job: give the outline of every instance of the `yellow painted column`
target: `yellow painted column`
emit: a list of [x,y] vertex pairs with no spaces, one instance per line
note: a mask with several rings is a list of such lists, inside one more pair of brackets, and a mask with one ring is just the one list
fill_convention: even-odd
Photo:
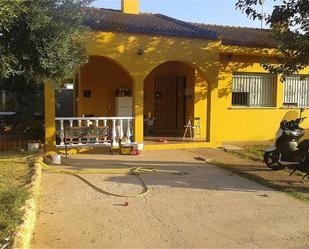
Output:
[[222,120],[220,120],[219,110],[218,95],[218,89],[216,88],[212,89],[209,95],[209,99],[210,103],[208,106],[210,112],[209,115],[210,120],[209,125],[210,125],[209,130],[210,134],[209,137],[209,141],[212,142],[219,142],[222,135],[222,131],[220,126],[220,122],[222,122]]
[[219,76],[220,73],[218,69],[215,69],[209,72],[208,85],[209,83],[208,101],[208,106],[207,104],[208,112],[208,116],[209,120],[208,125],[209,125],[208,130],[209,133],[208,138],[210,142],[216,143],[220,143],[222,142],[223,134],[223,125],[224,119],[223,110],[224,106],[222,102],[223,100],[219,98],[219,93],[220,87],[222,83]]
[[[200,137],[198,134],[194,134],[194,138],[202,138],[200,139],[206,141],[207,129],[207,96],[208,92],[207,87],[207,82],[197,70],[195,70],[195,76],[194,97],[194,117],[199,117],[200,119],[200,126],[201,128],[200,133]],[[197,120],[194,121],[194,125],[197,125]]]
[[50,154],[56,151],[56,137],[55,116],[55,91],[51,83],[52,82],[46,81],[44,86],[45,86],[44,90],[45,102],[45,153]]
[[276,87],[276,107],[279,108],[283,107],[284,98],[283,94],[284,88],[284,84],[280,79],[281,75],[279,75],[277,76]]
[[133,100],[134,126],[134,141],[137,142],[143,142],[143,126],[144,120],[143,116],[144,108],[144,86],[143,77],[136,77],[134,78],[133,87]]

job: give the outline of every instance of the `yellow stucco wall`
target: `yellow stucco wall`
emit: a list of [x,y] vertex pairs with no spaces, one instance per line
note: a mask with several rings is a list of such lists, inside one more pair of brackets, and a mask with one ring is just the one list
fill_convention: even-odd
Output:
[[[86,42],[87,51],[89,55],[99,55],[108,57],[116,61],[121,65],[136,79],[141,78],[144,80],[149,73],[160,64],[169,61],[180,61],[196,67],[205,74],[207,81],[211,82],[215,78],[212,78],[213,72],[217,70],[218,64],[218,50],[220,45],[220,41],[209,41],[202,39],[191,38],[171,37],[154,36],[128,33],[98,32],[92,32]],[[145,52],[141,55],[138,55],[138,51],[140,48]]]
[[[195,109],[194,114],[206,116],[207,108],[207,96],[205,88],[210,87],[209,95],[216,91],[219,60],[218,49],[220,45],[220,41],[209,41],[201,39],[173,37],[151,36],[147,35],[123,33],[101,32],[92,32],[85,44],[89,55],[104,56],[117,62],[127,72],[131,75],[133,83],[134,108],[135,116],[134,125],[136,141],[143,141],[143,125],[144,103],[144,81],[151,72],[158,66],[169,61],[176,61],[184,63],[197,71],[199,75],[198,79],[199,83],[199,87],[195,88],[195,94],[199,97],[194,99],[194,105],[201,109],[200,111]],[[216,123],[215,119],[206,119],[206,117],[202,119],[201,125],[203,128],[202,139],[206,139],[206,127],[210,130],[211,122]],[[217,115],[215,103],[212,107],[212,111],[208,116]],[[143,54],[139,55],[138,50],[143,50]],[[194,77],[192,69],[190,79]],[[188,112],[194,112],[189,107]],[[213,134],[213,140],[215,140],[215,131]],[[208,132],[210,140],[211,134]]]
[[[279,124],[285,113],[291,109],[283,107],[283,84],[280,80],[280,77],[277,77],[276,84],[276,106],[267,108],[232,107],[232,76],[233,72],[254,72],[267,73],[260,64],[261,60],[261,57],[238,56],[221,56],[220,60],[221,64],[220,69],[219,79],[218,102],[220,106],[220,123],[221,137],[223,141],[236,141],[259,140],[266,140],[273,139],[275,133],[279,126]],[[307,120],[303,123],[303,127],[309,128],[309,121]],[[304,114],[305,116],[309,116],[309,110],[307,109]],[[309,70],[307,69],[300,73],[308,74]]]

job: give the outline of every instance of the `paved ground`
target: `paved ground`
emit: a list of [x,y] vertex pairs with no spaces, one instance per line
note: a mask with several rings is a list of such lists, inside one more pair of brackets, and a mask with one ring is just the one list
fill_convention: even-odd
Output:
[[[115,162],[135,165],[154,166],[158,168],[185,171],[188,175],[159,174],[143,175],[142,177],[150,187],[150,193],[143,197],[134,199],[126,198],[119,198],[98,193],[74,176],[44,173],[39,216],[31,248],[192,248],[309,248],[309,204],[272,190],[218,168],[195,160],[192,152],[182,150],[174,151],[152,151],[144,152],[143,156],[121,156],[79,155],[70,160],[74,166],[68,168],[82,168],[86,165],[92,168],[111,167]],[[135,193],[141,190],[138,180],[134,176],[116,175],[85,175],[85,178],[94,184],[109,191],[120,193]],[[122,205],[128,200],[129,206]]]
[[[190,151],[197,154],[203,158],[211,158],[223,166],[228,166],[229,169],[233,169],[251,176],[261,178],[281,189],[287,191],[294,191],[300,194],[304,198],[309,199],[309,178],[302,179],[304,175],[296,172],[290,177],[290,170],[286,169],[285,170],[275,171],[271,170],[266,166],[264,162],[255,161],[248,159],[242,158],[239,156],[235,155],[230,152],[228,153],[224,151],[216,149],[205,149],[190,149]],[[242,153],[242,151],[237,151],[237,153]]]

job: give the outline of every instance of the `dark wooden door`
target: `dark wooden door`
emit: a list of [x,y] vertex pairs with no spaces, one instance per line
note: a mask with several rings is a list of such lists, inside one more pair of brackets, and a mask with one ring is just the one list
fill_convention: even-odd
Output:
[[185,76],[155,76],[155,116],[156,120],[155,125],[156,130],[161,131],[172,133],[179,133],[179,130],[183,129],[185,114],[184,90],[185,88],[186,80]]

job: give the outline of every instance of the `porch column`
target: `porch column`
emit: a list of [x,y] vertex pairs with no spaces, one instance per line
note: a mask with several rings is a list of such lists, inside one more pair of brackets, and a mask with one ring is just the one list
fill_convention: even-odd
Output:
[[209,136],[209,141],[215,143],[222,142],[222,124],[220,124],[220,122],[224,122],[224,118],[220,115],[219,110],[220,112],[220,102],[218,98],[218,89],[216,88],[212,88],[208,96],[209,96],[209,100],[210,102],[208,106],[209,110],[209,129],[208,129],[210,133]]
[[51,83],[52,82],[46,81],[44,85],[45,108],[45,153],[49,154],[56,151],[56,136],[55,117],[55,91]]
[[[200,132],[200,136],[195,134],[194,133],[194,138],[202,138],[200,139],[206,141],[207,137],[206,138],[207,132],[207,93],[208,95],[207,83],[206,81],[201,74],[196,69],[195,71],[195,76],[194,97],[194,117],[199,117],[200,119],[200,125],[201,129]],[[195,121],[194,125],[197,125],[197,121]]]
[[[219,69],[215,67],[208,71],[208,78],[207,78],[209,86],[208,99],[208,106],[207,104],[208,112],[208,133],[207,137],[210,142],[219,144],[222,143],[224,126],[222,125],[225,121],[224,112],[224,108],[225,106],[224,101],[228,101],[222,97],[223,96],[219,97],[219,92],[222,87],[223,82],[219,79],[224,79],[225,71],[219,71]],[[229,77],[225,77],[226,81]]]
[[134,141],[137,142],[143,142],[143,122],[144,124],[143,112],[144,106],[143,108],[144,102],[144,78],[142,77],[134,77],[133,88],[133,102],[134,122]]

